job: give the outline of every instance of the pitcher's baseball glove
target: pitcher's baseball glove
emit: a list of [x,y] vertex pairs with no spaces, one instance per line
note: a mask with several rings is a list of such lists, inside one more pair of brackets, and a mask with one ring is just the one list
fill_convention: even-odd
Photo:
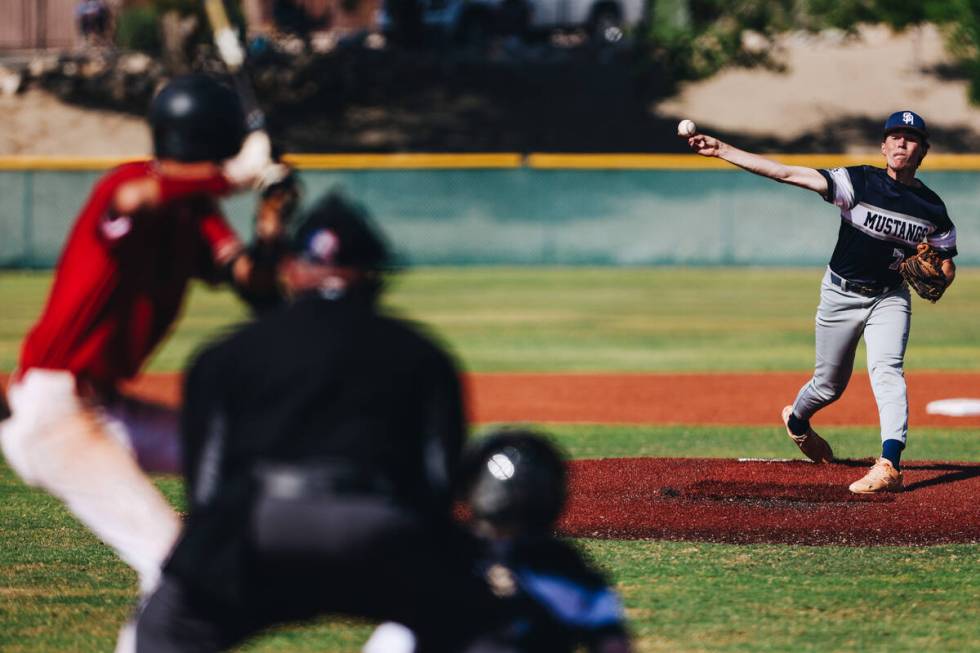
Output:
[[940,299],[949,283],[942,269],[942,259],[936,250],[928,244],[924,242],[918,245],[916,254],[905,259],[900,265],[900,270],[901,275],[920,297],[934,303]]

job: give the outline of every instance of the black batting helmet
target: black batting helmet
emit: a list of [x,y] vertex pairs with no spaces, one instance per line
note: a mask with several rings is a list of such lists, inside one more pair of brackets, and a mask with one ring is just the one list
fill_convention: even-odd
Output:
[[193,74],[175,78],[163,87],[151,103],[148,117],[152,132],[155,157],[185,162],[208,161],[220,161],[236,154],[239,150],[246,133],[244,110],[235,91],[204,74]]
[[476,441],[464,453],[461,475],[461,498],[467,502],[475,519],[488,523],[496,529],[513,533],[524,533],[549,529],[557,519],[564,507],[566,495],[566,469],[562,453],[542,435],[526,429],[502,429]]

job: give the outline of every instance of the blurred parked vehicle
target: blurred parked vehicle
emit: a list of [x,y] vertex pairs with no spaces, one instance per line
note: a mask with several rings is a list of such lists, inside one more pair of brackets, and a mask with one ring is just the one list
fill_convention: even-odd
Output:
[[[615,44],[623,39],[626,31],[640,23],[645,15],[646,0],[387,0],[379,20],[381,29],[386,32],[396,32],[403,27],[397,24],[406,16],[410,16],[415,28],[459,44],[477,44],[492,34],[524,34],[579,30],[584,31],[592,41],[601,44]],[[410,3],[412,11],[406,11],[405,5]]]

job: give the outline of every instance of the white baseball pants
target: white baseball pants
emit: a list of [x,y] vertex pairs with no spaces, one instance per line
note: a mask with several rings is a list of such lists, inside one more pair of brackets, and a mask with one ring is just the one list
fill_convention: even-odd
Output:
[[908,430],[908,402],[906,382],[904,376],[904,358],[911,325],[911,305],[909,289],[904,284],[894,290],[872,298],[845,291],[830,282],[829,268],[822,282],[820,300],[816,317],[816,362],[814,376],[799,392],[793,407],[794,413],[802,419],[807,419],[842,395],[851,377],[857,345],[863,335],[867,351],[867,365],[873,392],[878,406],[882,440],[894,439],[906,442]]
[[12,416],[0,424],[0,443],[8,463],[26,483],[43,488],[64,502],[67,508],[138,573],[141,593],[150,593],[158,583],[162,563],[177,539],[181,525],[178,515],[142,470],[177,473],[180,459],[178,444],[178,414],[171,409],[131,399],[121,399],[106,405],[91,405],[78,399],[75,377],[67,371],[31,369],[9,387],[8,396]]

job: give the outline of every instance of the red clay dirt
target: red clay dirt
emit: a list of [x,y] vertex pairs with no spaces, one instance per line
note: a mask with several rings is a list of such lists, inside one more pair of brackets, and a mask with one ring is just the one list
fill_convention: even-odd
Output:
[[[471,419],[477,423],[499,422],[665,424],[764,425],[778,424],[781,408],[792,401],[809,376],[804,373],[785,372],[761,373],[733,374],[616,374],[484,373],[467,375],[465,381],[469,397]],[[926,414],[925,408],[928,402],[938,399],[965,397],[980,398],[980,373],[916,372],[907,374],[910,402],[910,424],[914,427],[980,427],[980,416],[952,417]],[[878,415],[867,374],[856,373],[843,397],[819,413],[820,425],[872,426],[878,424]],[[130,386],[135,394],[171,405],[178,403],[180,378],[177,374],[145,374]]]
[[[794,400],[799,389],[810,377],[805,373],[780,372],[776,373],[711,374],[478,374],[468,377],[472,400],[472,411],[475,422],[522,421],[569,423],[768,425],[779,423],[781,408]],[[910,423],[915,427],[980,427],[980,416],[950,417],[926,414],[925,406],[937,398],[980,397],[980,373],[916,372],[907,374],[910,403]],[[839,401],[820,412],[820,425],[878,425],[878,415],[868,376],[864,374],[855,374],[847,390]]]
[[[904,466],[906,492],[876,496],[853,496],[846,487],[864,473],[871,461],[842,461],[828,466],[801,461],[739,461],[716,459],[681,459],[633,458],[573,461],[569,506],[558,527],[569,536],[628,539],[647,538],[745,543],[768,542],[803,544],[934,544],[950,542],[980,542],[980,463],[915,462]],[[470,374],[465,379],[472,421],[479,423],[502,422],[756,425],[778,425],[781,407],[791,401],[808,376],[801,373],[756,373],[740,374]],[[926,414],[925,407],[930,400],[960,397],[980,397],[980,373],[917,372],[908,374],[911,427],[980,427],[980,416],[954,418]],[[819,425],[876,425],[877,412],[866,374],[856,374],[843,398],[820,413]],[[145,375],[128,389],[135,394],[174,406],[179,400],[179,376],[171,374]]]

